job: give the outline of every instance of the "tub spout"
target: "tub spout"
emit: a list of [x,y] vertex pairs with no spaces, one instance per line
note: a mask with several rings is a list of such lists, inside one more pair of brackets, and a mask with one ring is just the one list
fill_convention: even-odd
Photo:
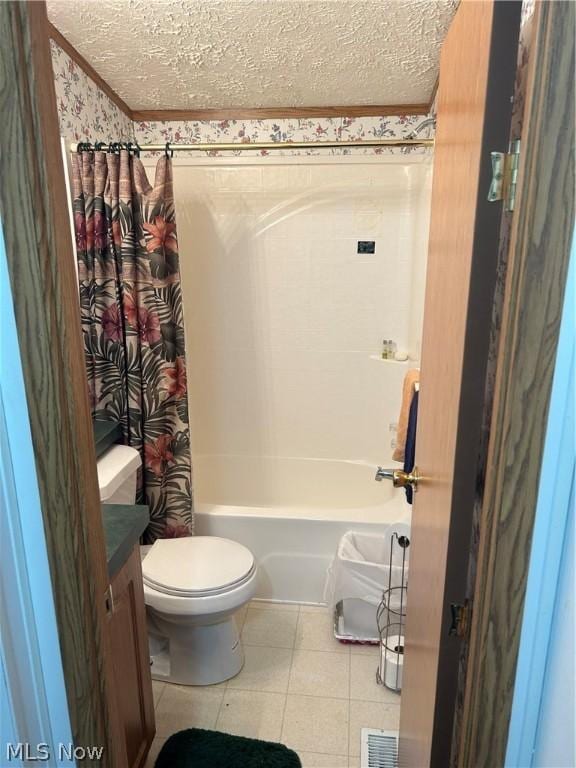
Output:
[[381,467],[378,467],[375,477],[375,481],[381,481],[385,479],[391,479],[395,488],[405,487],[409,485],[416,491],[420,477],[418,472],[418,468],[415,466],[411,473],[398,469],[385,469]]
[[395,469],[385,469],[381,467],[378,467],[375,477],[376,481],[380,482],[385,479],[394,480],[394,475]]

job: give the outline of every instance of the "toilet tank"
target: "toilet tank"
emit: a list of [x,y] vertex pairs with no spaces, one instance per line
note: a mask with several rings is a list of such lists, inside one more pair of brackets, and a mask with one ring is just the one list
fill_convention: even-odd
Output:
[[130,446],[120,445],[114,445],[97,460],[97,465],[100,496],[102,503],[113,504],[134,504],[136,499],[136,491],[137,471],[141,464],[140,452]]

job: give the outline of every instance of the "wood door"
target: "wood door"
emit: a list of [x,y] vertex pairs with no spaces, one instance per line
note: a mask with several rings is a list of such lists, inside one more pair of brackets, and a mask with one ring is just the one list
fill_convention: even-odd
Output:
[[116,683],[116,691],[121,727],[124,736],[127,756],[127,768],[138,768],[143,765],[155,733],[155,723],[147,629],[140,552],[137,545],[127,561],[112,581],[112,608],[109,619]]
[[438,97],[437,125],[421,371],[416,457],[422,480],[414,501],[412,520],[412,549],[409,584],[405,660],[400,729],[400,765],[411,768],[446,767],[449,763],[458,669],[460,638],[449,636],[450,604],[464,602],[478,467],[482,467],[482,421],[502,204],[486,202],[491,176],[491,151],[507,151],[520,19],[520,3],[464,1],[459,7],[442,48]]
[[0,208],[23,370],[55,604],[73,740],[77,746],[105,746],[101,768],[126,768],[118,727],[112,660],[106,628],[105,596],[108,586],[107,566],[77,292],[77,286],[66,196],[45,2],[0,2]]

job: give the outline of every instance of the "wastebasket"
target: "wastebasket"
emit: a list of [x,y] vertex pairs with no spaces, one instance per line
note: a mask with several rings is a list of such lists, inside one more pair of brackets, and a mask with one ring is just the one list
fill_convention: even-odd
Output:
[[378,643],[380,638],[377,623],[377,611],[385,588],[392,587],[392,601],[398,591],[393,588],[406,586],[406,572],[403,580],[401,564],[398,553],[393,551],[391,563],[391,538],[393,534],[410,537],[410,527],[404,523],[396,523],[388,526],[381,534],[349,531],[341,538],[334,558],[328,570],[325,588],[325,599],[334,616],[334,635],[342,641],[366,643]]

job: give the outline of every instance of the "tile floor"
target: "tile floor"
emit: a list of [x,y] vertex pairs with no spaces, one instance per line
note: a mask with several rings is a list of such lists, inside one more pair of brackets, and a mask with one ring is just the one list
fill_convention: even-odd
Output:
[[206,687],[188,687],[154,682],[157,733],[145,768],[152,768],[156,756],[167,737],[176,731],[191,727],[209,728],[239,735],[281,742],[298,752],[304,768],[359,768],[361,727],[397,729],[399,720],[399,696],[376,684],[377,651],[374,647],[342,645],[333,638],[332,621],[326,609],[312,606],[253,602],[238,615],[245,653],[245,665],[239,675],[223,684]]

